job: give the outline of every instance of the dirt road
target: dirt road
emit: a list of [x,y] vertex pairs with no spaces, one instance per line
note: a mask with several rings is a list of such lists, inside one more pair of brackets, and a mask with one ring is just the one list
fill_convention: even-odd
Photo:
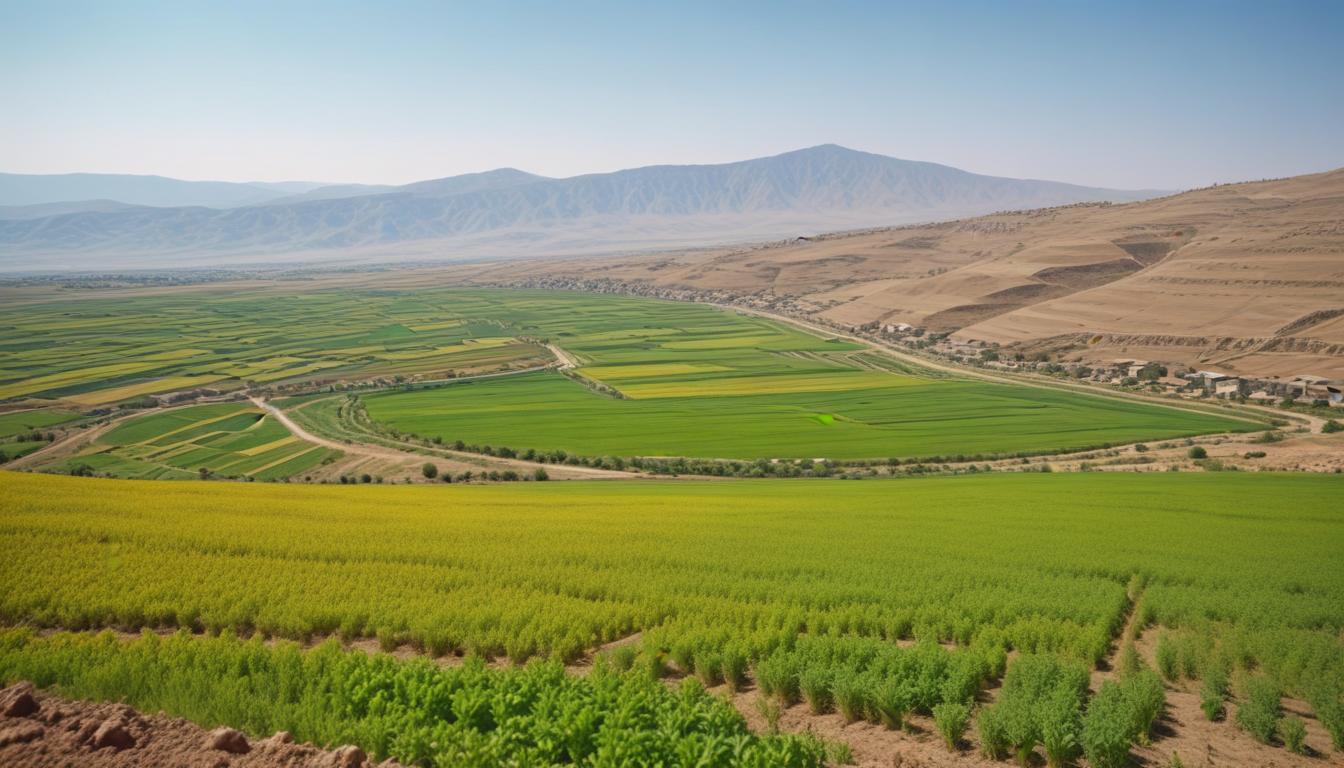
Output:
[[[257,397],[252,397],[252,402],[267,413],[273,416],[295,436],[307,442],[346,453],[394,461],[421,463],[431,460],[436,457],[417,452],[364,443],[347,443],[315,435],[298,424],[279,408]],[[576,476],[597,479],[626,479],[641,476],[635,473],[560,464],[546,464],[516,459],[488,457],[473,453],[461,452],[435,446],[434,451],[474,463],[483,463],[493,468],[512,469],[529,473],[538,468],[544,468],[558,479]]]

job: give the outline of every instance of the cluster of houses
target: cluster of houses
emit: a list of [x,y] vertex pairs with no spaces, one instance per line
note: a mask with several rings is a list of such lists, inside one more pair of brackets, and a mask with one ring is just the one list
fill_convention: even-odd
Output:
[[1193,385],[1214,396],[1222,398],[1245,398],[1251,401],[1274,402],[1287,398],[1310,402],[1322,401],[1333,407],[1344,406],[1344,381],[1335,381],[1315,375],[1299,375],[1288,379],[1275,377],[1240,377],[1212,371],[1194,371],[1183,376]]

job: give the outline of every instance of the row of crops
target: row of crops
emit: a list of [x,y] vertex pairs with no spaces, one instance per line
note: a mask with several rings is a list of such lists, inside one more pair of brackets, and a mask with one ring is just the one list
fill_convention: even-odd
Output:
[[0,630],[0,679],[26,679],[74,697],[123,701],[145,711],[166,710],[204,724],[228,723],[256,735],[288,730],[298,739],[327,745],[358,744],[377,760],[390,757],[406,765],[464,768],[510,765],[646,765],[691,766],[730,765],[752,768],[800,768],[823,765],[827,746],[810,735],[752,735],[740,714],[722,700],[709,696],[693,679],[674,690],[644,675],[598,672],[584,677],[570,676],[555,662],[512,669],[488,669],[478,661],[456,668],[343,651],[333,642],[304,653],[293,643],[273,645],[230,637],[146,636],[125,644],[111,635],[63,634],[40,637],[29,631]]
[[[1010,654],[1040,655],[1090,669],[1108,654],[1129,613],[1160,635],[1156,666],[1163,675],[1264,679],[1282,693],[1309,700],[1324,725],[1338,724],[1344,681],[1344,573],[1336,566],[1344,547],[1338,477],[1318,476],[1146,474],[1010,475],[849,483],[818,481],[580,483],[450,488],[300,487],[86,480],[52,476],[0,474],[0,580],[25,587],[0,594],[3,621],[72,629],[171,627],[304,639],[376,637],[385,649],[411,647],[435,656],[462,653],[486,658],[578,660],[604,644],[637,635],[609,656],[615,668],[691,674],[707,685],[753,685],[777,698],[896,724],[907,710],[955,721],[977,694],[1003,674]],[[1005,749],[1045,743],[1045,719],[1006,735]],[[1144,682],[1111,697],[1143,699]],[[1146,732],[1133,727],[1116,731],[1128,745]]]

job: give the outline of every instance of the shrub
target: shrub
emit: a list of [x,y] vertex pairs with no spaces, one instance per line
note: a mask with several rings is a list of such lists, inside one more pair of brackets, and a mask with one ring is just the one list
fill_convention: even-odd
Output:
[[713,687],[720,682],[723,666],[722,656],[719,652],[706,649],[702,649],[694,652],[692,663],[696,677],[707,687]]
[[768,733],[773,734],[779,733],[779,723],[782,713],[782,707],[777,701],[767,696],[760,696],[756,698],[756,708],[766,723]]
[[788,706],[798,701],[800,696],[799,678],[792,658],[782,653],[778,653],[758,662],[756,666],[756,678],[762,692],[767,695],[776,697],[783,705]]
[[1344,701],[1341,697],[1341,690],[1329,683],[1320,683],[1313,688],[1310,697],[1310,702],[1318,720],[1330,734],[1334,748],[1338,751],[1344,751]]
[[1223,719],[1225,707],[1224,703],[1227,694],[1228,674],[1225,666],[1221,663],[1212,663],[1206,671],[1201,689],[1201,708],[1206,718],[1211,721]]
[[1278,731],[1279,737],[1288,750],[1296,754],[1304,754],[1306,731],[1305,722],[1298,716],[1289,716],[1282,719],[1278,725]]
[[533,479],[536,481],[545,481],[549,480],[549,475],[546,469],[542,467],[537,467],[533,473]]
[[1152,670],[1145,670],[1121,682],[1121,686],[1131,712],[1132,722],[1132,734],[1142,743],[1147,744],[1153,725],[1161,714],[1165,703],[1165,693],[1161,679]]
[[981,709],[977,724],[982,750],[985,756],[993,760],[1000,760],[1007,756],[1010,745],[1008,733],[1001,710],[996,707]]
[[1039,713],[1041,741],[1045,750],[1048,764],[1054,768],[1071,764],[1079,755],[1081,748],[1080,740],[1081,714],[1077,698],[1071,690],[1060,687],[1042,705]]
[[1194,446],[1188,450],[1187,454],[1190,459],[1198,460],[1207,458],[1208,455],[1206,449],[1200,446]]
[[970,718],[970,709],[966,704],[955,702],[946,702],[933,707],[933,716],[935,725],[949,750],[956,751],[968,727]]
[[1275,734],[1280,714],[1281,705],[1279,689],[1275,683],[1265,676],[1251,677],[1247,682],[1247,700],[1238,707],[1236,720],[1238,725],[1262,743],[1270,743]]
[[1132,741],[1132,727],[1133,717],[1123,692],[1118,683],[1106,681],[1090,702],[1082,722],[1082,744],[1088,759],[1095,768],[1123,768],[1128,765],[1129,752]]
[[1344,424],[1342,424],[1338,421],[1332,419],[1326,421],[1321,430],[1324,433],[1336,433],[1344,430]]
[[833,675],[831,686],[831,695],[836,707],[847,723],[853,723],[863,718],[867,707],[869,698],[866,681],[858,674],[851,670],[843,670]]
[[877,685],[872,693],[873,707],[882,725],[888,729],[895,730],[903,727],[905,715],[909,710],[912,696],[909,688],[894,678],[888,678]]
[[831,676],[828,669],[818,666],[811,666],[803,669],[798,676],[800,691],[810,710],[814,714],[824,714],[831,709],[832,703],[830,686]]
[[737,648],[729,648],[722,653],[722,678],[731,691],[737,691],[746,685],[748,664],[747,655]]
[[421,469],[422,475],[427,479],[435,479],[438,475],[438,467],[432,463],[426,462]]
[[1158,639],[1155,651],[1155,662],[1163,678],[1170,681],[1176,680],[1178,676],[1178,664],[1177,651],[1169,633],[1163,632]]

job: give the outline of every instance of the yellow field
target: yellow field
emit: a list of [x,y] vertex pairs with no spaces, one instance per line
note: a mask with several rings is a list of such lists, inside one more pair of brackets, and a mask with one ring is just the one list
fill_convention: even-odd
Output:
[[655,399],[662,398],[825,392],[902,386],[925,383],[913,378],[885,373],[851,372],[846,371],[832,374],[806,374],[782,376],[751,376],[704,380],[622,385],[620,390],[632,399]]
[[76,385],[101,379],[130,374],[159,367],[160,363],[117,363],[95,367],[78,369],[28,379],[0,387],[0,399],[20,396],[55,388]]
[[180,376],[133,384],[65,397],[64,399],[81,405],[91,406],[114,402],[143,395],[193,388],[216,382],[229,377],[220,375],[202,375],[200,376]]
[[731,370],[727,367],[711,364],[667,363],[644,364],[583,367],[582,372],[587,377],[599,380],[666,376],[670,375],[719,372]]
[[380,354],[380,358],[386,360],[402,360],[421,359],[427,357],[449,356],[463,352],[480,350],[503,346],[516,341],[514,337],[485,337],[453,345],[438,347],[426,350],[418,350],[414,349],[398,352]]

